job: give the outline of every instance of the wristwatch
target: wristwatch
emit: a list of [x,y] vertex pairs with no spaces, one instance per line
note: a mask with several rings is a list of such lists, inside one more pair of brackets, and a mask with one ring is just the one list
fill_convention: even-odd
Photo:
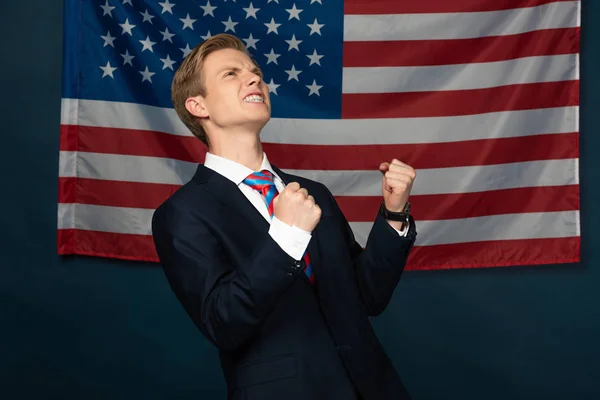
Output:
[[386,209],[385,205],[385,201],[382,201],[379,209],[379,213],[386,219],[396,221],[400,221],[406,224],[409,222],[409,218],[411,206],[411,202],[407,202],[402,212],[393,212]]

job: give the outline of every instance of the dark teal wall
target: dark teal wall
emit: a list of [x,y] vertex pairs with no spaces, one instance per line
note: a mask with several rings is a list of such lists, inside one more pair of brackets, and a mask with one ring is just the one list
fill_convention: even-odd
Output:
[[[0,7],[2,144],[1,164],[4,193],[0,200],[1,219],[0,232],[0,399],[122,399],[223,399],[224,387],[216,354],[188,319],[170,291],[160,269],[155,266],[77,257],[64,259],[57,256],[55,246],[61,62],[61,1],[31,0],[26,2],[2,1]],[[406,273],[388,310],[374,321],[378,333],[415,399],[505,400],[510,399],[600,399],[600,163],[594,153],[600,149],[600,4],[599,0],[584,1],[582,24],[581,123],[581,162],[582,264],[576,265]]]

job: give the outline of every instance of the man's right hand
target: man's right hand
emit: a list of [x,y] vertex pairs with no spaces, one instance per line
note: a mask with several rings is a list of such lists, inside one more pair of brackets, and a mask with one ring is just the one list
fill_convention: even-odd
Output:
[[300,186],[296,181],[288,184],[278,196],[273,200],[274,216],[286,224],[295,226],[310,233],[315,228],[321,217],[321,209],[315,202],[313,196],[308,194],[308,191]]

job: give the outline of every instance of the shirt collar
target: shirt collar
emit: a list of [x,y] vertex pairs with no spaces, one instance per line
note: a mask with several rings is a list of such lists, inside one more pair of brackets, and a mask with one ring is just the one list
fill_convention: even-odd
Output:
[[[220,174],[234,183],[239,186],[248,176],[254,172],[258,172],[236,162],[214,154],[207,152],[205,158],[204,166],[211,169]],[[276,178],[280,179],[273,169],[267,157],[266,153],[263,152],[263,159],[259,171],[266,170],[270,171]]]

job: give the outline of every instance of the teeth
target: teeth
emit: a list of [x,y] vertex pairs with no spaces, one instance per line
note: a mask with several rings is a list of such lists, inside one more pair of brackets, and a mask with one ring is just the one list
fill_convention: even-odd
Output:
[[261,103],[264,101],[262,96],[258,95],[249,95],[251,96],[247,96],[244,100],[246,102],[250,102]]

